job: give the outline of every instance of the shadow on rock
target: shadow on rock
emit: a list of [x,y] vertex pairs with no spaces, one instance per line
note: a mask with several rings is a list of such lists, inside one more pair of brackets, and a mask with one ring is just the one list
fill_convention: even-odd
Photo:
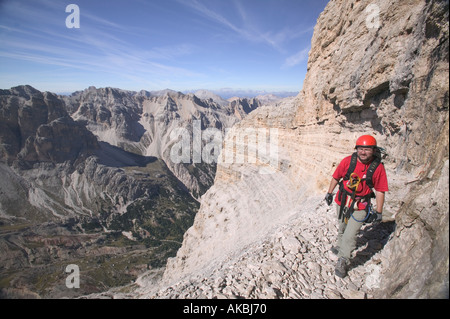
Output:
[[386,244],[390,239],[393,232],[395,231],[396,225],[394,221],[387,222],[378,224],[370,224],[363,226],[359,235],[357,239],[357,250],[355,256],[352,260],[350,267],[351,269],[356,267],[362,265],[372,258],[375,254],[382,250]]

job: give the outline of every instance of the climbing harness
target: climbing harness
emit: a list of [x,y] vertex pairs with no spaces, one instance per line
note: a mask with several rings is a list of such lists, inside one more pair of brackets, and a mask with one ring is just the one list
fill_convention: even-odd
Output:
[[[368,167],[365,178],[361,179],[354,171],[357,163],[357,152],[353,153],[351,158],[349,167],[346,174],[343,178],[343,180],[339,182],[340,187],[339,190],[339,199],[341,203],[340,207],[339,216],[338,218],[347,224],[351,216],[355,221],[360,221],[353,217],[354,206],[357,201],[362,202],[366,202],[366,212],[371,206],[370,199],[375,197],[373,191],[366,195],[361,197],[355,195],[362,181],[365,181],[366,185],[371,189],[374,187],[372,178],[376,169],[381,162],[381,149],[377,147],[375,157]],[[348,181],[347,186],[352,192],[347,191],[344,186],[344,181]],[[369,212],[364,219],[362,222],[368,220]]]
[[342,185],[341,189],[345,191],[345,196],[341,196],[341,212],[342,216],[340,216],[347,225],[350,216],[353,214],[355,201],[356,197],[356,193],[361,182],[361,178],[357,174],[353,172],[350,176],[347,186],[352,192],[350,194],[346,191]]
[[[374,173],[378,166],[381,162],[381,152],[384,151],[382,148],[377,148],[376,152],[374,154],[374,158],[372,162],[370,164],[367,170],[365,179],[363,179],[366,183],[369,188],[373,188],[373,182],[372,178]],[[356,167],[357,163],[357,152],[353,153],[351,158],[349,167],[346,174],[343,178],[343,180],[349,180],[351,175],[354,171]]]

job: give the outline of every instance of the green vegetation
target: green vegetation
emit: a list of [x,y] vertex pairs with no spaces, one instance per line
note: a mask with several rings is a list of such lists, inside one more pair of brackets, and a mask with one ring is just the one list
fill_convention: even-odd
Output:
[[[146,195],[128,204],[124,213],[118,213],[113,207],[123,202],[119,195],[112,196],[113,202],[100,198],[95,199],[90,206],[97,213],[92,215],[78,215],[68,218],[63,223],[55,221],[47,223],[7,225],[3,223],[0,227],[0,247],[8,265],[0,265],[0,297],[4,288],[9,294],[16,287],[26,287],[29,291],[37,293],[42,297],[74,297],[107,290],[111,288],[127,285],[148,269],[164,268],[168,258],[174,256],[181,245],[184,233],[193,223],[195,215],[199,208],[199,203],[193,198],[160,160],[155,160],[145,166],[127,167],[122,168],[128,175],[146,184]],[[70,289],[65,286],[65,281],[68,275],[64,269],[70,264],[77,264],[80,270],[80,289]],[[133,236],[129,238],[123,235],[124,230]]]

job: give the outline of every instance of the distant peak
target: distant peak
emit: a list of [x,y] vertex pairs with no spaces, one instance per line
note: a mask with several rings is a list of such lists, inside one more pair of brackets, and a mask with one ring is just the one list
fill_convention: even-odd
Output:
[[211,91],[203,89],[199,90],[198,90],[193,94],[200,99],[205,100],[211,99],[213,101],[223,106],[228,104],[228,102],[220,96]]
[[10,92],[14,95],[15,95],[27,98],[28,99],[33,96],[36,97],[42,97],[42,92],[29,85],[21,85],[19,86],[13,87],[8,91]]

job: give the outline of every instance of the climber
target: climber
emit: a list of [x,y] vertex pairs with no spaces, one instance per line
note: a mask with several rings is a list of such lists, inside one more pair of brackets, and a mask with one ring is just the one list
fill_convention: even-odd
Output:
[[[339,183],[339,189],[336,195],[335,201],[337,205],[337,211],[339,223],[339,227],[337,241],[337,245],[331,249],[339,258],[335,270],[335,274],[342,278],[346,277],[350,261],[351,252],[356,248],[356,237],[363,223],[381,223],[385,194],[388,190],[388,185],[387,178],[384,166],[381,162],[381,153],[375,138],[369,135],[363,135],[357,139],[355,148],[356,152],[342,160],[336,169],[332,177],[325,199],[327,204],[330,206],[333,200],[333,191]],[[376,200],[376,210],[374,210],[370,201],[374,196]]]

